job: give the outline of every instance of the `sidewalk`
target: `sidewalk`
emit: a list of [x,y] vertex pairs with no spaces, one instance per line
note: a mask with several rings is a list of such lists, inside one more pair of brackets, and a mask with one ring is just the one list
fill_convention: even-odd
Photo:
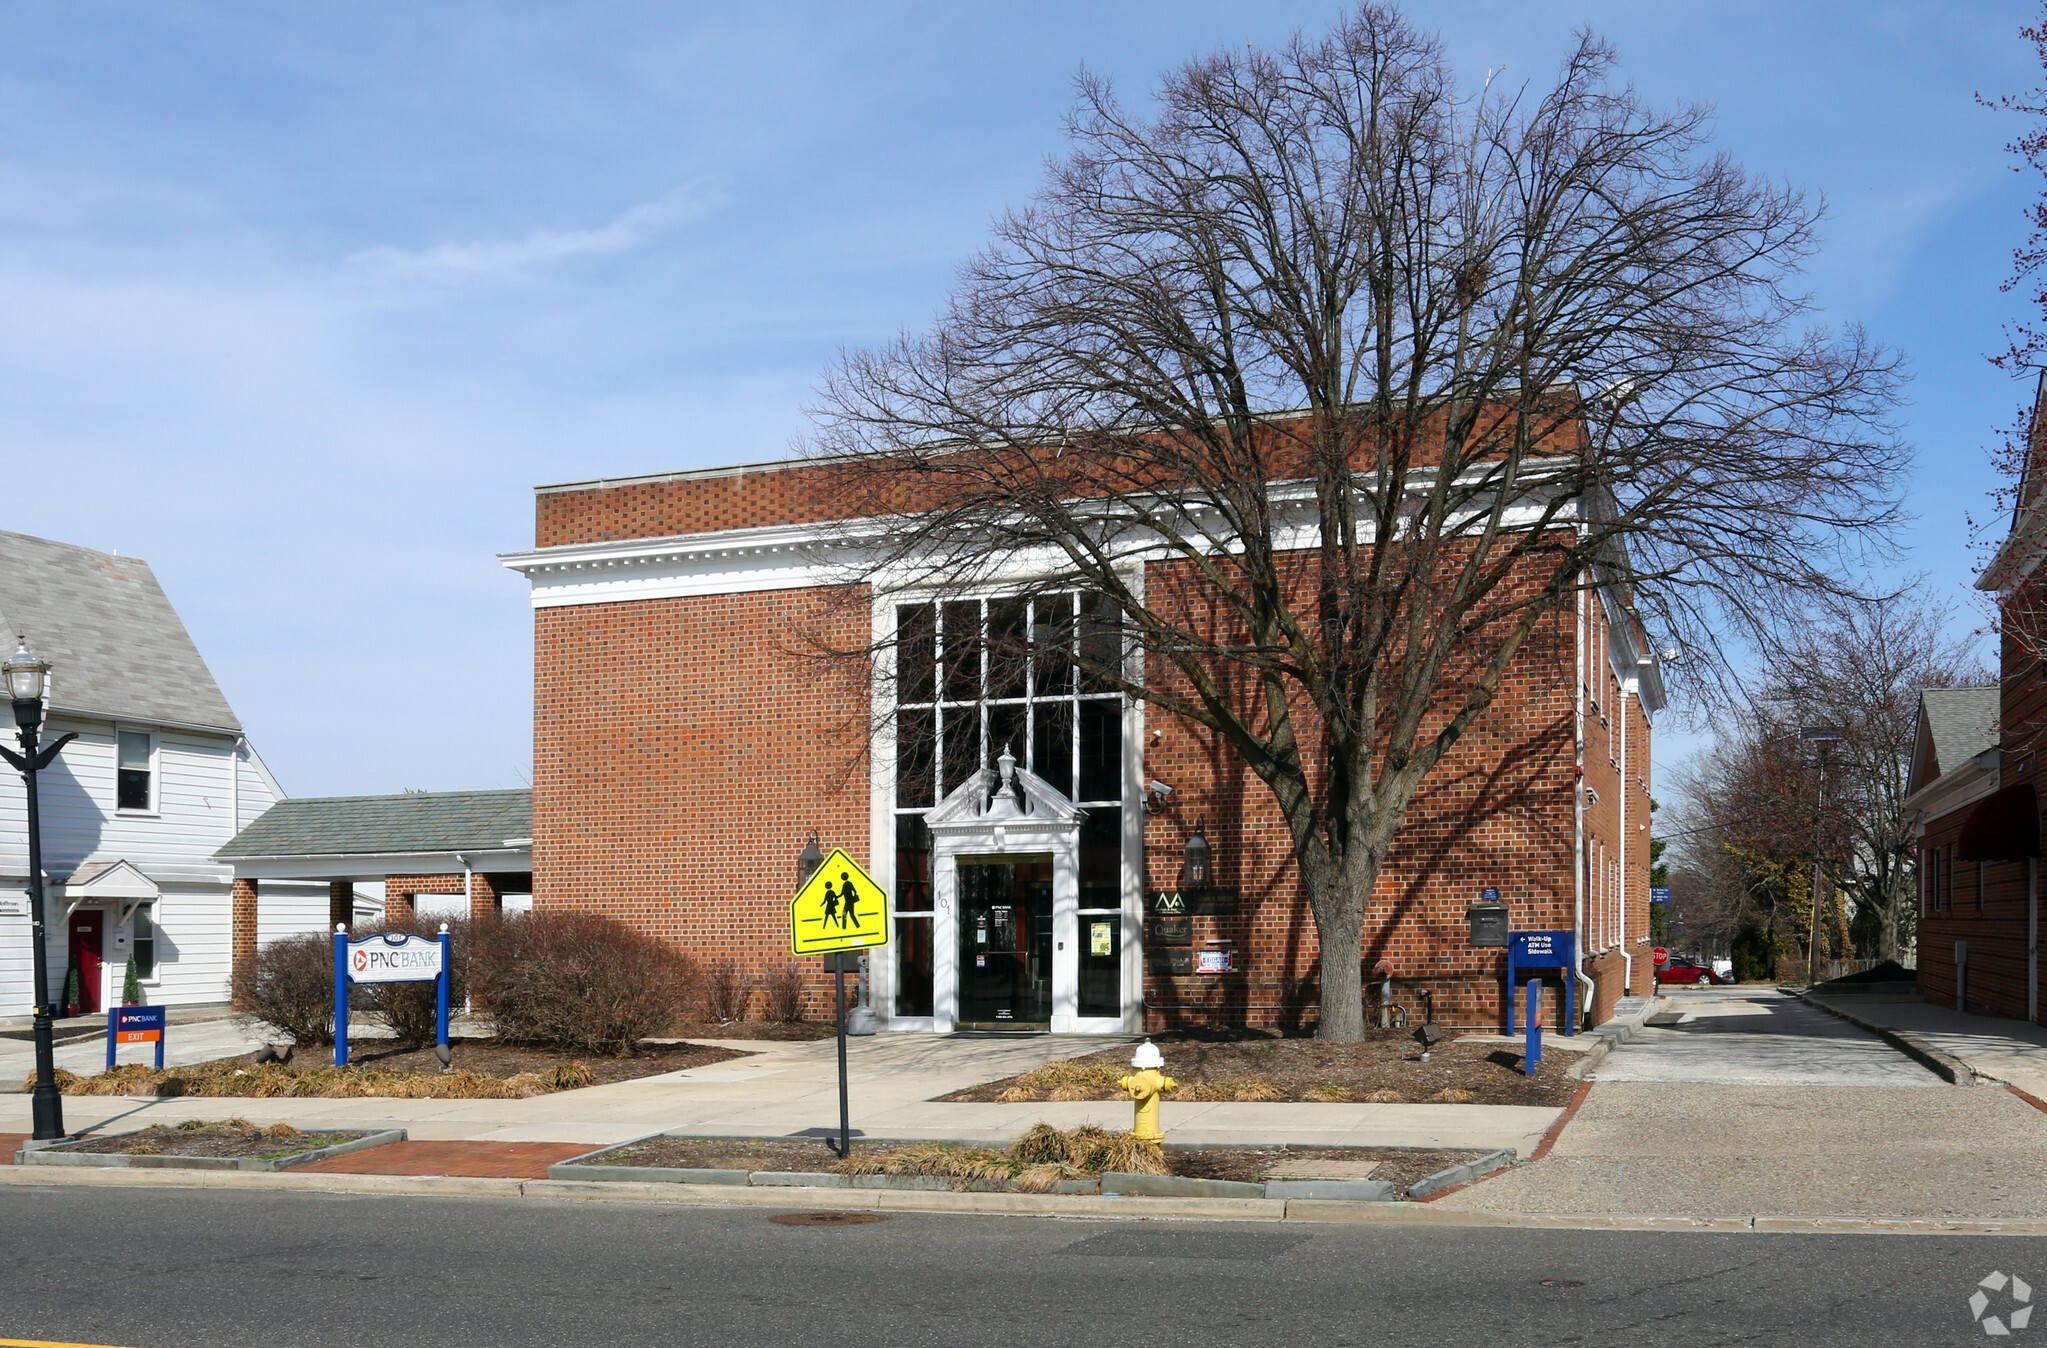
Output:
[[[836,1043],[703,1040],[755,1056],[637,1080],[521,1100],[318,1099],[64,1097],[67,1127],[133,1128],[154,1122],[234,1116],[303,1127],[404,1127],[413,1140],[613,1144],[660,1131],[779,1137],[814,1130],[837,1130]],[[1013,1040],[904,1035],[857,1038],[848,1043],[852,1124],[865,1137],[1009,1141],[1042,1120],[1069,1130],[1087,1122],[1120,1131],[1130,1126],[1131,1106],[1123,1101],[935,1104],[934,1097],[1106,1047],[1097,1036],[1035,1036]],[[1163,1123],[1175,1142],[1512,1149],[1527,1157],[1561,1111],[1554,1108],[1440,1104],[1167,1103]],[[0,1133],[28,1130],[30,1097],[0,1094]],[[7,1053],[0,1065],[11,1072],[18,1057]]]
[[2047,1100],[2047,1027],[2019,1020],[1988,1017],[1927,1004],[1915,998],[1882,998],[1866,996],[1827,997],[1808,992],[1804,998],[1874,1032],[1898,1035],[1909,1044],[1916,1042],[1963,1064],[1978,1077],[2020,1088],[2037,1099]]

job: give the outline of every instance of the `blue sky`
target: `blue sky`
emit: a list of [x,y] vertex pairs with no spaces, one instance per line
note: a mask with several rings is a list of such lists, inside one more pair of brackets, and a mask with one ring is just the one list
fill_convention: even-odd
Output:
[[[302,795],[522,784],[529,763],[530,619],[521,583],[494,555],[530,544],[533,484],[779,457],[804,430],[801,408],[833,352],[922,323],[995,212],[1032,192],[1083,62],[1140,99],[1164,68],[1220,44],[1273,43],[1338,13],[1331,3],[675,4],[213,5],[65,2],[0,8],[0,440],[9,466],[0,526],[148,558],[286,790]],[[1627,76],[1655,99],[1716,104],[1720,144],[1749,167],[1825,194],[1831,214],[1810,281],[1832,318],[1862,320],[1912,361],[1913,563],[1957,596],[1974,568],[1965,517],[1987,513],[1989,447],[2022,391],[1983,360],[2018,307],[1997,289],[2036,182],[2012,173],[2002,148],[2020,122],[1976,107],[1972,95],[2030,88],[2039,73],[2014,31],[2033,11],[2024,3],[1445,3],[1412,6],[1471,75],[1546,80],[1582,22],[1617,42]]]

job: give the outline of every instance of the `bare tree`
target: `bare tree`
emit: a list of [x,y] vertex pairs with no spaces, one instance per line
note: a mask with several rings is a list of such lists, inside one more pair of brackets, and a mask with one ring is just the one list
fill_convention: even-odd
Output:
[[[817,449],[834,458],[840,492],[890,525],[861,577],[878,586],[952,593],[1000,583],[1021,597],[1079,590],[1118,613],[1130,654],[1082,655],[1086,677],[1214,732],[1267,785],[1284,817],[1319,936],[1322,1037],[1352,1039],[1362,1032],[1359,959],[1369,898],[1423,779],[1494,700],[1514,660],[1589,587],[1612,586],[1658,641],[1681,640],[1709,672],[1727,640],[1766,635],[1781,604],[1812,592],[1845,592],[1846,563],[1883,546],[1903,453],[1888,425],[1897,368],[1859,333],[1810,332],[1793,277],[1812,245],[1816,212],[1797,191],[1751,177],[1708,148],[1704,108],[1659,112],[1614,82],[1611,50],[1583,35],[1551,88],[1459,93],[1437,42],[1391,9],[1367,4],[1332,31],[1271,52],[1219,52],[1168,75],[1149,118],[1122,107],[1105,81],[1082,75],[1066,153],[1033,204],[1004,216],[930,331],[845,357],[827,379]],[[858,670],[891,668],[885,642],[839,653]]]
[[[1804,942],[1810,939],[1811,866],[1816,856],[1828,880],[1842,888],[1855,905],[1857,926],[1878,958],[1897,959],[1914,935],[1913,825],[1905,804],[1921,690],[1982,684],[1989,676],[1975,656],[1973,639],[1954,634],[1954,608],[1915,584],[1867,603],[1821,595],[1773,664],[1767,693],[1744,714],[1723,719],[1726,730],[1710,751],[1678,778],[1683,837],[1675,845],[1705,909],[1762,927],[1774,937],[1781,928]],[[1820,746],[1801,739],[1803,727],[1838,728],[1843,739]],[[1827,754],[1824,801],[1821,792],[1819,754]],[[1846,947],[1844,927],[1834,948]]]

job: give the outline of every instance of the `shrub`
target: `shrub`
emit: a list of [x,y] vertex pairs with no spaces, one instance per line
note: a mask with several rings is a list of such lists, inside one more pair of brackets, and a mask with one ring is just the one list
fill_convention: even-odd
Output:
[[712,966],[704,982],[704,998],[708,1020],[722,1023],[744,1019],[751,991],[749,982],[733,961],[726,959]]
[[771,1021],[785,1024],[799,1022],[802,1018],[803,976],[794,963],[784,963],[768,972],[762,979],[763,1013]]
[[[435,981],[358,985],[351,991],[351,1015],[359,1011],[379,1014],[403,1045],[417,1046],[435,1042],[438,1018],[436,985]],[[470,994],[470,970],[475,958],[475,927],[468,919],[456,918],[447,921],[452,941],[450,1015],[460,1014]],[[437,940],[441,920],[412,918],[373,923],[351,931],[351,940],[376,934],[401,933]]]
[[233,974],[233,994],[236,1002],[249,1008],[244,1020],[251,1025],[271,1027],[298,1045],[332,1044],[334,1040],[334,961],[332,937],[320,934],[306,934],[279,939],[237,960]]
[[1752,926],[1743,929],[1732,942],[1730,953],[1734,976],[1737,982],[1759,981],[1768,977],[1769,957],[1768,943],[1762,931]]
[[683,1016],[698,982],[694,961],[665,942],[638,932],[613,919],[590,913],[537,911],[488,927],[488,933],[475,940],[467,976],[501,1039],[572,1052],[629,1055],[641,1039],[664,1032]]

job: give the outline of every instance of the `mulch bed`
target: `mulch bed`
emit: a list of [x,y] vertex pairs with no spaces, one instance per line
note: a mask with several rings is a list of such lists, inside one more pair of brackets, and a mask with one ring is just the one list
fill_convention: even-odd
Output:
[[[1311,1178],[1326,1177],[1315,1167],[1298,1164],[1311,1161],[1369,1172],[1369,1178],[1393,1181],[1399,1197],[1405,1197],[1408,1186],[1424,1177],[1485,1154],[1475,1150],[1406,1150],[1394,1148],[1298,1147],[1277,1146],[1261,1148],[1166,1149],[1165,1160],[1175,1176],[1255,1182],[1294,1177],[1296,1171],[1307,1170]],[[657,1137],[605,1154],[596,1165],[793,1172],[831,1172],[839,1159],[819,1141],[773,1139],[706,1139]],[[897,1153],[909,1144],[864,1143],[854,1141],[854,1157],[868,1160]]]
[[[556,1050],[507,1045],[490,1038],[451,1039],[452,1065],[455,1069],[505,1080],[524,1073],[543,1072],[561,1062],[572,1061],[588,1066],[596,1078],[591,1084],[608,1084],[750,1056],[743,1051],[685,1042],[643,1043],[632,1057],[622,1058],[566,1053]],[[441,1067],[432,1047],[399,1050],[390,1039],[350,1040],[350,1066],[438,1073]],[[332,1065],[332,1046],[303,1050],[292,1060],[295,1067]]]
[[343,1143],[369,1135],[367,1130],[304,1133],[283,1126],[264,1130],[236,1119],[195,1128],[159,1124],[134,1133],[108,1137],[95,1137],[63,1147],[64,1151],[109,1154],[159,1154],[172,1156],[276,1159]]
[[[1543,1058],[1534,1077],[1522,1075],[1520,1046],[1459,1037],[1439,1042],[1426,1063],[1410,1031],[1373,1029],[1361,1043],[1333,1043],[1303,1038],[1245,1038],[1221,1041],[1209,1037],[1156,1035],[1166,1059],[1165,1073],[1180,1084],[1167,1101],[1242,1101],[1464,1103],[1560,1107],[1568,1103],[1579,1082],[1567,1072],[1582,1050],[1554,1035],[1545,1035]],[[1130,1048],[1120,1046],[938,1097],[942,1102],[1011,1103],[1056,1100],[1113,1100],[1126,1098],[1113,1082],[1129,1072]]]
[[295,1055],[291,1064],[253,1062],[249,1054],[159,1070],[128,1063],[87,1078],[59,1069],[58,1086],[64,1095],[187,1096],[226,1098],[391,1098],[514,1099],[630,1080],[751,1056],[744,1051],[690,1043],[644,1044],[632,1057],[577,1056],[479,1038],[452,1042],[452,1070],[443,1071],[431,1048],[403,1049],[388,1039],[351,1041],[351,1064],[346,1069],[334,1067],[332,1048],[310,1047]]

